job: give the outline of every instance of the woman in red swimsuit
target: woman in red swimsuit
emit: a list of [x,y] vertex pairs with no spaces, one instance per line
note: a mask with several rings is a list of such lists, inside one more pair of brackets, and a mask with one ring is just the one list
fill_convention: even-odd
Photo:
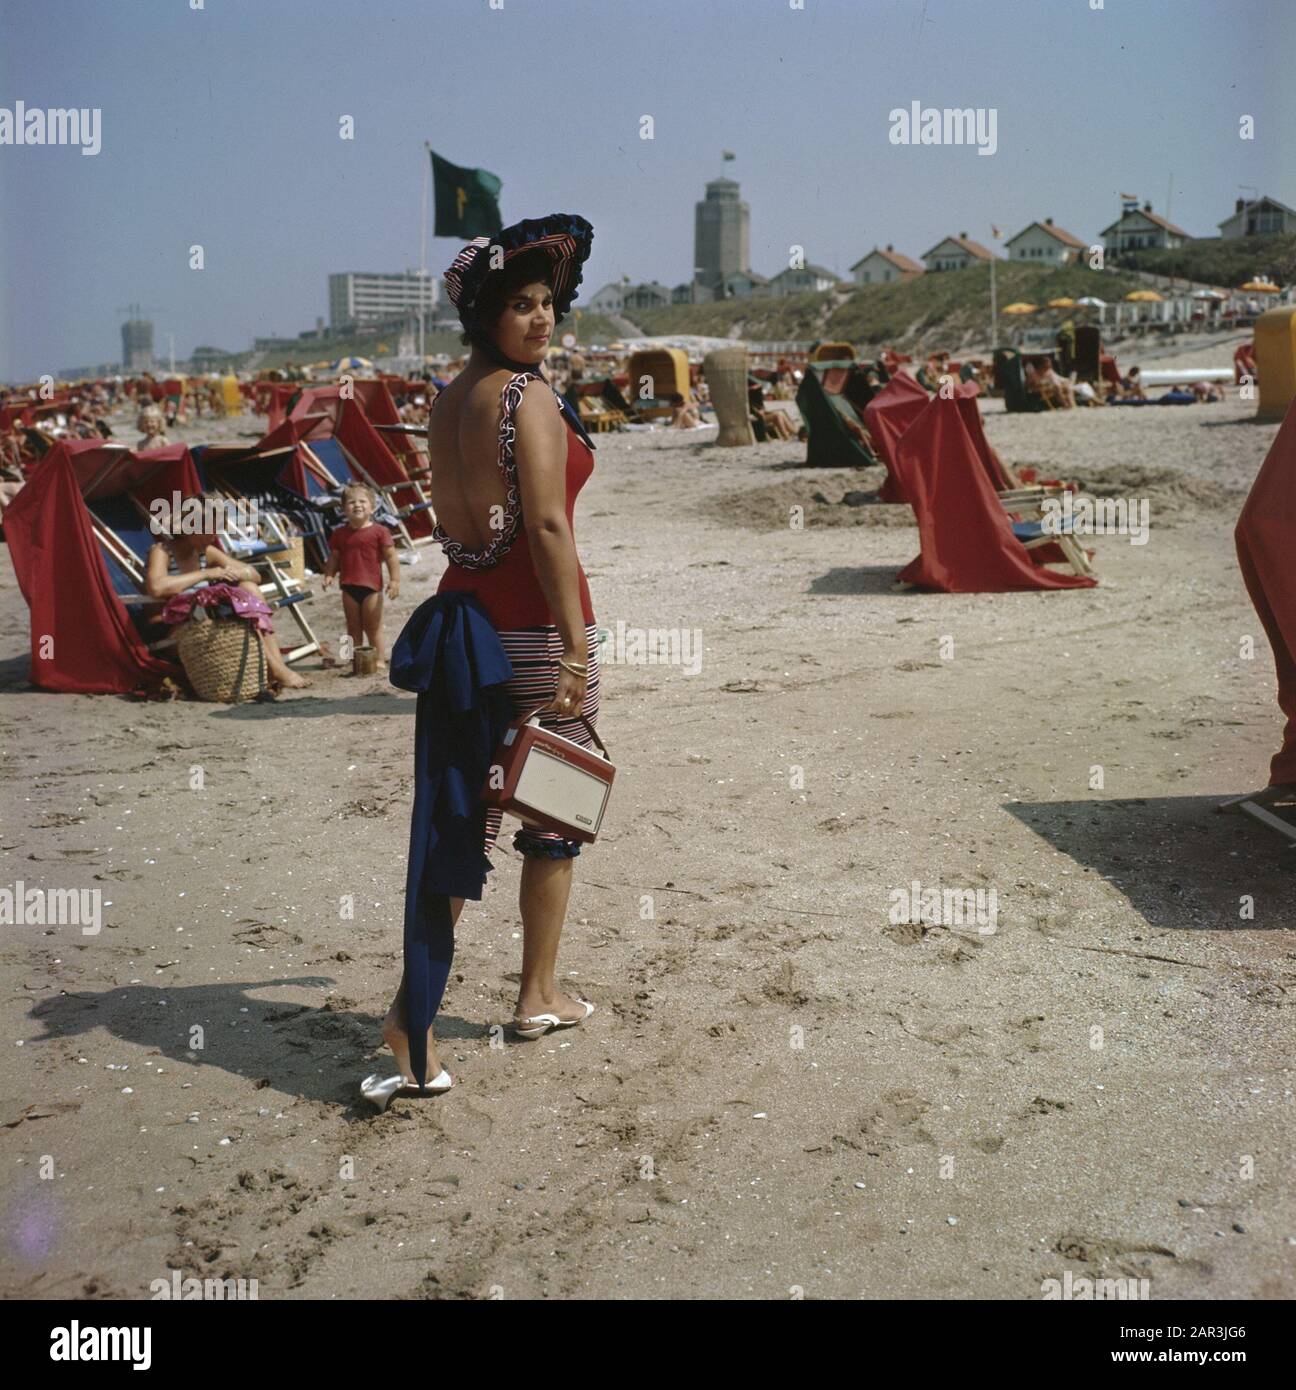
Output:
[[[466,367],[435,398],[429,419],[430,493],[438,522],[434,534],[450,561],[437,590],[472,590],[496,629],[515,672],[507,688],[519,715],[543,705],[542,725],[587,746],[593,742],[580,716],[595,724],[599,707],[597,632],[589,590],[576,550],[572,522],[576,496],[594,469],[591,444],[577,418],[539,372],[555,328],[573,300],[593,234],[588,222],[572,214],[523,222],[464,248],[445,275],[447,290],[459,313],[471,351]],[[524,931],[522,974],[513,1024],[519,1036],[531,1038],[584,1021],[595,1006],[557,989],[556,958],[579,844],[552,833],[522,829],[514,835],[513,846],[524,855],[519,898]],[[384,1037],[408,1076],[403,1000],[399,992],[384,1021]],[[491,851],[500,827],[500,812],[488,815],[485,849]],[[429,1035],[428,1076],[436,1076],[441,1067]],[[451,914],[457,923],[464,899],[451,898]]]

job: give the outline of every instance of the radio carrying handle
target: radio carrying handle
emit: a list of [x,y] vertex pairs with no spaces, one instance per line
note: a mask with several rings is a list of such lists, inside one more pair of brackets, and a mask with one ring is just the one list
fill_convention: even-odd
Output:
[[[563,716],[577,719],[583,724],[606,761],[611,761],[609,752],[595,728],[584,715],[579,713],[573,716]],[[540,714],[549,709],[548,703],[534,707],[530,713],[513,721],[513,727],[518,728],[534,721],[538,724]],[[549,711],[556,714],[556,711]]]

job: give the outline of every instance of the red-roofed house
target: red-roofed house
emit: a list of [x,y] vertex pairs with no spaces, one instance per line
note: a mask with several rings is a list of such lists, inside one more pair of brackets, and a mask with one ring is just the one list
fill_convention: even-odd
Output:
[[1192,239],[1189,234],[1152,211],[1151,203],[1145,202],[1140,209],[1136,199],[1126,199],[1122,204],[1121,218],[1102,231],[1105,250],[1110,253],[1153,248],[1162,249],[1176,249]]
[[852,266],[851,270],[855,283],[860,285],[906,281],[924,273],[922,265],[903,254],[895,252],[892,245],[888,244],[884,251],[876,247]]
[[922,258],[928,271],[962,270],[972,265],[985,264],[998,258],[985,247],[969,239],[965,233],[961,233],[956,237],[948,237],[923,254]]
[[1079,260],[1086,247],[1085,242],[1055,225],[1050,217],[1041,222],[1033,222],[1006,242],[1005,247],[1010,259],[1025,260],[1040,264],[1062,265]]

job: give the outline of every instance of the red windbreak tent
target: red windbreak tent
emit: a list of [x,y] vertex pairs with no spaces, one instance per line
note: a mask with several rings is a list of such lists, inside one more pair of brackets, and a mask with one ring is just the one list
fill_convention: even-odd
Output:
[[985,434],[980,409],[976,399],[980,389],[972,382],[967,382],[964,387],[973,387],[970,392],[964,389],[956,391],[956,402],[962,419],[977,456],[993,489],[1006,490],[1019,486],[1009,475],[999,456],[990,444]]
[[1253,484],[1235,530],[1239,563],[1246,586],[1273,650],[1279,686],[1278,703],[1286,719],[1283,744],[1271,761],[1270,785],[1296,784],[1296,404],[1294,400]]
[[258,397],[258,408],[264,410],[268,417],[267,426],[269,432],[277,429],[287,417],[289,403],[295,395],[305,389],[300,383],[280,382],[264,383],[268,389]]
[[[399,423],[399,414],[383,382],[364,381],[355,383],[355,399],[344,399],[338,386],[304,389],[287,422],[307,444],[314,439],[333,437],[377,486],[396,488],[391,497],[403,508],[420,506],[423,500],[398,457],[397,450],[404,448],[399,435],[384,435],[375,428],[375,423]],[[412,538],[430,536],[434,526],[426,510],[411,513],[404,522]],[[269,447],[272,438],[279,438],[271,434],[257,448]]]
[[31,614],[31,682],[41,688],[82,693],[123,693],[156,686],[164,676],[180,677],[180,667],[151,655],[114,588],[84,501],[132,495],[146,507],[156,497],[201,495],[199,480],[185,445],[138,453],[92,440],[61,440],[40,463],[5,512],[5,530],[14,569]]
[[[376,426],[395,426],[403,423],[392,391],[387,380],[355,382],[356,398],[370,422]],[[379,434],[408,475],[414,475],[427,467],[426,459],[413,442],[417,437],[401,432],[384,430]],[[427,387],[422,383],[411,383],[422,387],[426,393]]]
[[1012,590],[1092,587],[1096,581],[1089,577],[1054,573],[1036,562],[1016,537],[964,418],[964,402],[932,396],[919,419],[905,432],[896,450],[895,471],[918,520],[922,553],[899,574],[900,581],[948,592],[992,592]]
[[[353,382],[354,402],[373,426],[396,426],[403,423],[387,379],[361,379]],[[376,431],[380,439],[409,476],[426,467],[426,462],[412,441],[413,437],[393,430]],[[307,388],[290,414],[298,416],[332,408],[341,388],[329,387]]]
[[900,503],[909,500],[897,476],[895,468],[895,450],[901,438],[932,400],[927,391],[911,376],[899,371],[871,399],[864,410],[865,425],[880,457],[887,468],[887,476],[878,494],[881,501]]

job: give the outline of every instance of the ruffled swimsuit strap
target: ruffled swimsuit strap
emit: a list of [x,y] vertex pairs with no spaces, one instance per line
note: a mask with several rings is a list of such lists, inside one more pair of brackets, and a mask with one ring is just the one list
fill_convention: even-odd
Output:
[[483,570],[492,568],[502,561],[514,544],[521,528],[522,510],[515,455],[516,435],[515,414],[527,385],[537,378],[528,373],[516,373],[505,385],[501,394],[501,418],[497,449],[497,464],[504,476],[506,489],[503,519],[499,531],[489,544],[479,551],[471,551],[447,535],[438,522],[434,527],[433,536],[451,562],[467,569]]

